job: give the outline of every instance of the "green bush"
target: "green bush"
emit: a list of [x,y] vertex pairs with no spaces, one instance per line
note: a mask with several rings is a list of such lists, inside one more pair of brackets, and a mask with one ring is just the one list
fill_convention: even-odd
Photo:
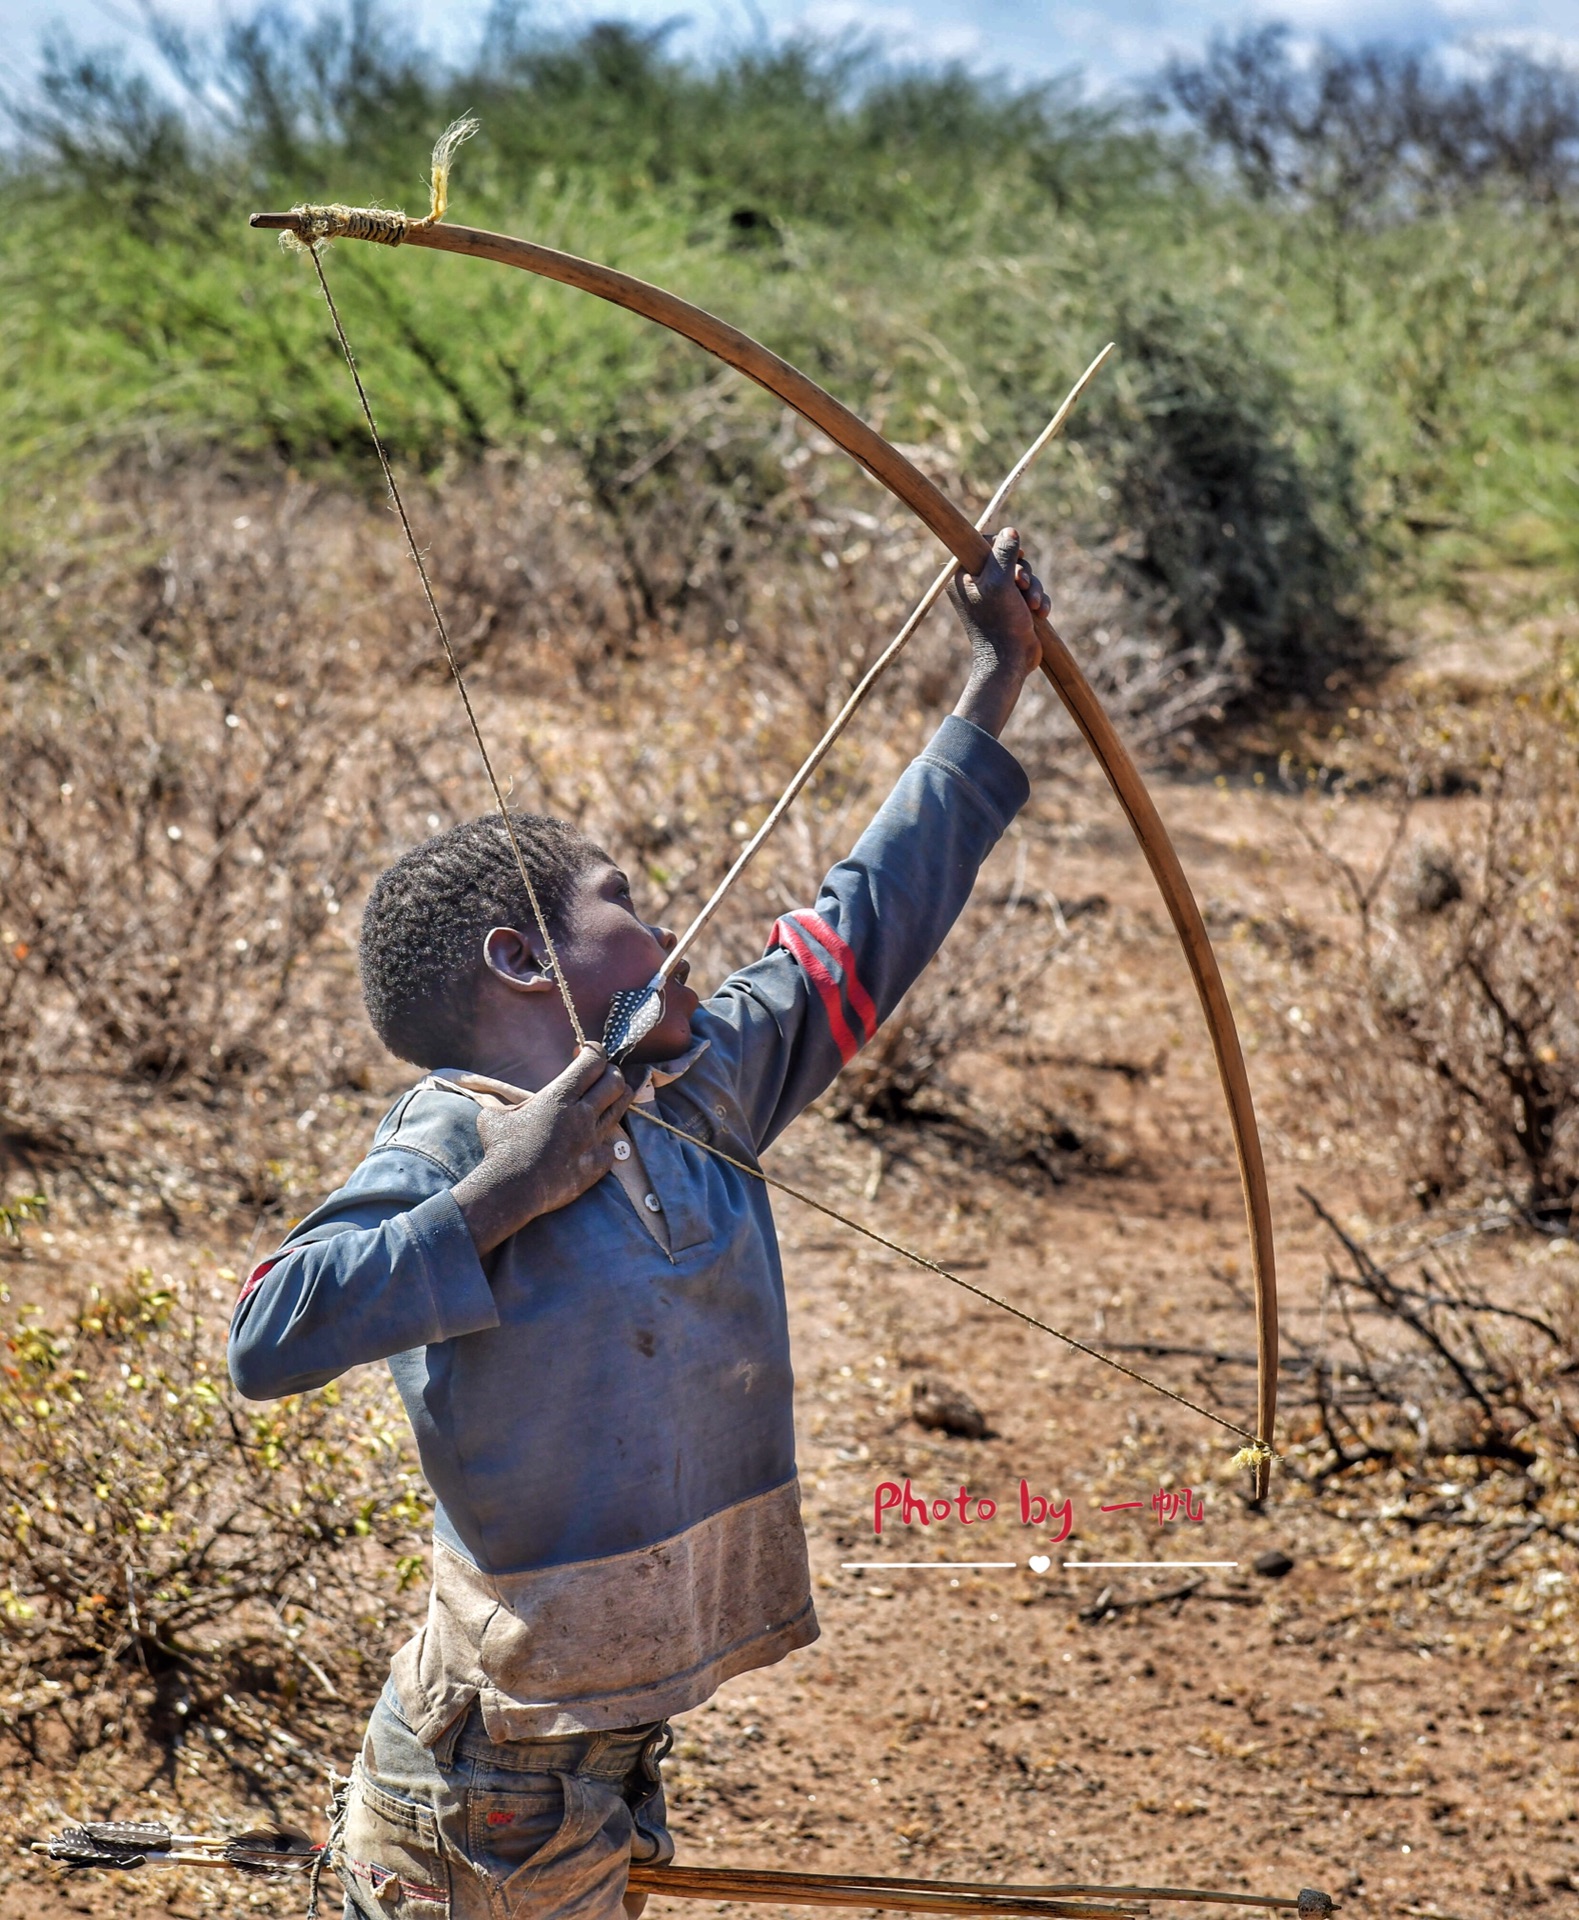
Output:
[[1333,665],[1359,652],[1360,632],[1356,616],[1362,567],[1353,447],[1340,419],[1303,418],[1292,381],[1257,352],[1240,328],[1221,316],[1163,298],[1125,315],[1118,331],[1127,369],[1119,405],[1108,410],[1108,454],[1124,519],[1139,535],[1130,565],[1168,594],[1178,628],[1188,644],[1216,653],[1226,641],[1240,645],[1257,684],[1281,693],[1314,691]]
[[[0,1724],[32,1754],[61,1730],[78,1752],[131,1730],[128,1714],[167,1735],[208,1716],[223,1724],[239,1693],[262,1694],[286,1713],[301,1686],[339,1698],[332,1676],[366,1692],[376,1660],[367,1637],[397,1589],[426,1578],[420,1538],[430,1504],[388,1383],[368,1381],[258,1408],[240,1402],[226,1374],[221,1341],[190,1299],[141,1270],[113,1295],[94,1290],[67,1322],[50,1325],[36,1309],[23,1308],[4,1331],[0,1381],[0,1671],[6,1684]],[[354,1549],[365,1540],[385,1549],[372,1567]]]
[[[1522,202],[1504,181],[1338,228],[1314,204],[1232,186],[1162,121],[1082,102],[1069,87],[1019,89],[952,70],[897,73],[810,44],[696,67],[667,53],[662,35],[603,25],[569,37],[527,33],[497,15],[472,57],[446,65],[365,5],[303,23],[272,9],[241,19],[213,46],[164,39],[181,91],[169,97],[92,57],[61,55],[3,170],[10,214],[0,241],[0,430],[9,505],[71,483],[85,461],[179,457],[195,446],[373,482],[364,435],[311,278],[244,224],[253,207],[322,198],[421,205],[427,144],[457,110],[477,109],[484,129],[460,160],[452,217],[561,244],[668,284],[763,337],[900,441],[939,448],[976,488],[988,489],[1103,339],[1119,336],[1131,365],[1027,498],[1022,517],[1121,544],[1177,602],[1181,652],[1236,630],[1266,690],[1311,683],[1363,638],[1355,622],[1377,590],[1488,563],[1574,564],[1578,252],[1571,200],[1555,191]],[[694,433],[718,371],[698,350],[570,290],[457,261],[343,244],[328,266],[388,436],[401,462],[440,475],[477,458],[554,442],[598,480]],[[716,483],[749,515],[781,500],[772,404],[752,392],[731,401],[729,472]],[[654,464],[652,487],[694,485],[696,459]],[[9,515],[12,550],[29,536],[20,510]]]

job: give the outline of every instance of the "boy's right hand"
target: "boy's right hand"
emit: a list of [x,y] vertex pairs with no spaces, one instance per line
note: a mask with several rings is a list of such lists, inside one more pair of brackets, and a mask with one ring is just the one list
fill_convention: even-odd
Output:
[[635,1092],[598,1047],[586,1046],[558,1077],[516,1108],[482,1111],[477,1122],[484,1159],[452,1189],[480,1256],[485,1255],[531,1220],[567,1205],[595,1184],[614,1164],[613,1140]]

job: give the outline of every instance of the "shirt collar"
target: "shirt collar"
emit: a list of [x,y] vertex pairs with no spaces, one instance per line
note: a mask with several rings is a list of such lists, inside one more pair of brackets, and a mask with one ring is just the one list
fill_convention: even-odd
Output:
[[[531,1092],[494,1078],[457,1068],[442,1068],[431,1071],[420,1084],[424,1087],[442,1086],[468,1095],[484,1108],[501,1109],[517,1106],[532,1098]],[[686,1051],[670,1060],[642,1069],[643,1076],[635,1097],[638,1104],[652,1104],[657,1090],[681,1078],[711,1046],[710,1040],[703,1038],[694,1041]]]
[[681,1078],[710,1048],[711,1042],[708,1038],[694,1039],[689,1048],[669,1061],[657,1063],[648,1068],[636,1095],[637,1104],[651,1104],[655,1099],[657,1089],[668,1085]]
[[441,1068],[431,1071],[420,1084],[421,1088],[444,1087],[467,1094],[481,1106],[491,1109],[501,1109],[517,1106],[532,1098],[532,1093],[506,1082],[458,1068]]

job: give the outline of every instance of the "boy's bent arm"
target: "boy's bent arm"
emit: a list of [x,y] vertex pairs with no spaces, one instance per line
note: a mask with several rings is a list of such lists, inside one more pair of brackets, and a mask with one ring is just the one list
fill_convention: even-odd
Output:
[[777,922],[766,957],[732,976],[705,1005],[695,1024],[723,1056],[753,1142],[763,1148],[819,1095],[890,1014],[934,955],[969,897],[980,866],[1030,794],[1025,774],[1011,753],[971,721],[952,715],[903,775],[855,847],[824,879],[814,908],[797,910]]
[[229,1344],[229,1373],[247,1399],[275,1399],[322,1386],[351,1367],[497,1325],[497,1309],[468,1227],[442,1170],[421,1156],[396,1150],[382,1152],[366,1163],[354,1182],[301,1222],[281,1248],[254,1268],[234,1309]]

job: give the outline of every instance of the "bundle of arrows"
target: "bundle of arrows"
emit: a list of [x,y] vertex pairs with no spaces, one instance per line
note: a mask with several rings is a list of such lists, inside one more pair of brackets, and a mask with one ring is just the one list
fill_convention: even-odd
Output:
[[[988,1914],[1038,1920],[1128,1920],[1151,1913],[1154,1903],[1189,1903],[1316,1916],[1331,1916],[1335,1905],[1326,1893],[1306,1888],[1293,1896],[1261,1896],[1241,1892],[1140,1886],[1053,1885],[946,1882],[911,1878],[668,1865],[630,1869],[630,1891],[686,1900],[764,1902],[792,1906],[826,1906],[924,1914]],[[250,1831],[228,1838],[178,1833],[159,1821],[88,1823],[31,1843],[31,1850],[68,1870],[175,1867],[226,1868],[254,1874],[313,1874],[333,1861],[301,1831],[290,1828]]]

